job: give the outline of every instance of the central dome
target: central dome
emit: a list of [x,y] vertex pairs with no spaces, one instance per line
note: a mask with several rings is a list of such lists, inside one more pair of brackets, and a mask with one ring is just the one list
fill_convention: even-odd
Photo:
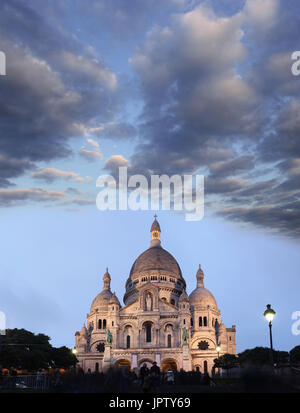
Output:
[[145,251],[137,258],[132,267],[130,273],[130,278],[133,274],[151,270],[163,270],[171,272],[181,278],[182,278],[182,274],[179,265],[174,257],[167,251],[160,246],[151,247]]

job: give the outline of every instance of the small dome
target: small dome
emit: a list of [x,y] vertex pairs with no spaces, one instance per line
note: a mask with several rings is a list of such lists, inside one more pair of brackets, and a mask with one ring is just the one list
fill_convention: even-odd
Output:
[[109,304],[116,304],[120,306],[120,303],[115,293],[115,291],[109,301]]
[[111,298],[113,295],[111,291],[109,290],[104,290],[98,294],[93,301],[90,310],[90,312],[92,312],[98,307],[107,307]]
[[111,298],[113,295],[110,289],[110,284],[111,278],[107,268],[106,267],[106,271],[103,277],[103,289],[95,298],[92,303],[90,310],[90,312],[92,312],[98,307],[107,307]]
[[179,302],[183,302],[185,301],[189,302],[189,298],[186,292],[187,291],[183,291],[179,298]]
[[216,301],[214,297],[210,291],[203,287],[198,287],[190,294],[189,298],[191,306],[192,305],[210,306],[212,308],[217,309],[217,305]]

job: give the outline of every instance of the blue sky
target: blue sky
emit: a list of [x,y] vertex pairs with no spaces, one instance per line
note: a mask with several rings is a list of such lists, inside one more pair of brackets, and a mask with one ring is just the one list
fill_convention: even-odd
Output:
[[237,325],[238,351],[258,345],[268,345],[268,329],[262,314],[267,303],[271,303],[277,313],[274,323],[274,346],[287,351],[299,343],[299,337],[291,334],[292,313],[299,310],[299,241],[300,229],[299,208],[300,144],[300,77],[291,75],[291,53],[299,48],[300,7],[298,1],[260,0],[237,1],[151,0],[44,1],[42,7],[39,1],[4,0],[0,7],[0,49],[7,55],[7,76],[0,76],[0,209],[1,213],[0,310],[6,313],[8,327],[21,327],[48,334],[55,345],[74,346],[74,332],[80,329],[93,299],[102,287],[102,277],[108,265],[112,278],[112,286],[121,300],[130,268],[135,259],[149,244],[149,230],[155,211],[99,212],[95,205],[97,176],[108,173],[115,175],[119,166],[127,165],[129,174],[188,174],[203,173],[205,177],[205,218],[198,222],[186,222],[183,214],[159,210],[163,245],[179,262],[190,293],[195,286],[195,275],[200,262],[205,272],[205,284],[215,296],[226,326]]

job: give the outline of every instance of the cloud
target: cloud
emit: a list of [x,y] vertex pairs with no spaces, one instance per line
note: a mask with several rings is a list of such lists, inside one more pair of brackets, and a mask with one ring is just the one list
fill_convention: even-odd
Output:
[[233,175],[246,171],[250,170],[254,168],[254,161],[252,157],[250,156],[242,156],[231,160],[223,161],[214,163],[210,165],[210,172],[215,176],[226,176]]
[[298,204],[292,205],[287,204],[279,207],[267,206],[263,206],[255,207],[255,206],[239,208],[233,208],[223,209],[219,211],[219,215],[227,218],[233,221],[250,223],[260,227],[267,228],[272,232],[281,233],[290,237],[297,238],[300,236],[300,218],[299,209],[300,205],[298,201]]
[[81,206],[92,205],[96,205],[96,200],[94,199],[89,199],[85,197],[74,197],[71,199],[65,200],[63,201],[63,205],[66,205],[73,204]]
[[62,199],[66,195],[62,192],[42,189],[40,188],[28,188],[22,189],[18,188],[20,189],[0,190],[0,206],[5,207],[15,205],[23,205],[27,201],[42,202],[53,201],[57,201]]
[[132,125],[128,123],[122,122],[121,123],[115,122],[111,122],[109,123],[103,124],[93,128],[89,128],[87,132],[88,133],[101,138],[117,140],[120,139],[130,139],[136,137],[137,133],[137,129]]
[[[0,102],[1,112],[4,119],[0,126],[0,153],[5,157],[26,162],[47,161],[68,156],[73,152],[68,143],[71,137],[83,136],[83,128],[101,123],[115,117],[118,111],[119,93],[119,84],[115,73],[108,68],[71,34],[57,28],[45,13],[35,11],[34,6],[14,0],[10,1],[4,0],[1,8],[0,23],[1,48],[7,55],[7,76],[0,78]],[[19,175],[23,174],[26,168],[19,168]],[[16,177],[12,170],[12,175],[4,178]]]
[[245,7],[245,12],[248,18],[255,27],[256,30],[264,30],[268,29],[273,26],[277,23],[277,19],[281,16],[279,14],[279,10],[280,0],[263,0],[265,1],[257,0],[247,0]]
[[30,162],[26,160],[14,158],[7,157],[0,153],[0,187],[6,187],[15,185],[6,178],[18,177],[18,176],[23,174],[30,170],[34,169],[34,165]]
[[99,148],[99,143],[96,141],[92,139],[87,139],[88,143],[93,147],[95,148]]
[[38,180],[42,180],[48,183],[51,183],[58,179],[69,180],[71,180],[79,182],[83,182],[84,180],[78,173],[70,172],[59,170],[55,168],[42,168],[32,173],[31,177]]
[[110,157],[105,163],[104,169],[110,170],[112,174],[115,174],[119,167],[129,167],[129,165],[128,160],[121,155],[114,155]]
[[84,147],[82,147],[78,152],[79,155],[85,159],[90,162],[98,161],[102,159],[103,158],[103,154],[99,151],[97,150],[93,151],[89,150]]
[[[205,188],[207,199],[215,212],[236,221],[240,210],[240,221],[263,226],[262,212],[266,206],[277,217],[279,208],[289,204],[289,211],[282,217],[282,221],[295,218],[295,227],[298,225],[296,205],[300,189],[294,174],[298,171],[297,161],[288,161],[299,158],[299,144],[300,83],[291,74],[290,50],[297,50],[297,27],[294,11],[287,9],[282,1],[269,0],[263,2],[249,1],[227,14],[216,2],[207,2],[186,12],[176,14],[169,25],[155,26],[149,31],[143,44],[138,47],[130,62],[136,73],[145,104],[139,129],[140,141],[129,160],[131,173],[156,174],[194,173],[200,171],[206,175]],[[273,219],[274,230],[288,232],[290,226]],[[247,210],[251,204],[255,210],[250,220]],[[293,8],[299,12],[299,3],[293,1]],[[236,211],[231,216],[226,209]],[[271,228],[266,218],[266,228]],[[228,155],[217,157],[221,152]],[[293,235],[298,234],[294,228]]]

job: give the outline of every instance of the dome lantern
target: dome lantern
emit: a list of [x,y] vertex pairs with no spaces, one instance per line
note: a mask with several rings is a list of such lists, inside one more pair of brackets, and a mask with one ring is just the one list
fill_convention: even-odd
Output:
[[204,285],[204,275],[203,271],[201,267],[201,264],[199,264],[199,268],[196,275],[197,281],[197,287],[202,287],[203,289]]
[[153,222],[150,230],[151,234],[151,240],[150,247],[154,247],[161,246],[160,237],[161,231],[160,226],[156,218],[157,218],[157,215],[154,215],[154,219],[155,218]]
[[108,268],[106,268],[106,271],[103,277],[103,290],[110,290],[110,285],[111,279],[110,275],[108,271]]

